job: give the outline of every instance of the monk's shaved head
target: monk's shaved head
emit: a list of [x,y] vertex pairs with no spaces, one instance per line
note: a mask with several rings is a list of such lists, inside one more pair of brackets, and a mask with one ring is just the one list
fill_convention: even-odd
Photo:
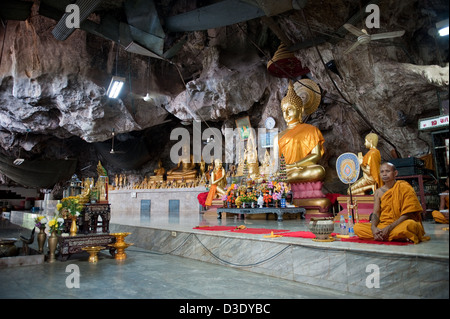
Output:
[[389,167],[394,171],[396,170],[396,166],[393,164],[389,162],[384,162],[380,165],[382,166],[385,165]]

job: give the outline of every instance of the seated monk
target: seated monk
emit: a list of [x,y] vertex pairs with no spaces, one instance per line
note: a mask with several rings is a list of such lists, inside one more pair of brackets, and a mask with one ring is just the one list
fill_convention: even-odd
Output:
[[154,170],[154,176],[150,176],[150,181],[162,181],[163,179],[164,173],[165,175],[165,170],[162,165],[162,161],[160,159],[158,162],[158,168]]
[[[375,190],[383,185],[379,172],[381,163],[381,155],[379,151],[376,147],[378,143],[378,137],[375,133],[371,133],[366,136],[365,141],[365,147],[369,149],[369,150],[363,158],[361,153],[358,154],[358,158],[361,168],[363,172],[363,177],[354,183],[351,187],[351,191],[353,195],[364,195],[366,191],[371,190],[375,191]],[[350,195],[350,188],[348,192]]]
[[214,169],[211,175],[210,183],[211,185],[207,198],[205,202],[205,206],[211,206],[212,202],[215,198],[217,194],[224,195],[226,194],[226,186],[227,184],[226,179],[226,175],[225,170],[222,166],[222,162],[218,159],[216,159]]
[[189,161],[185,161],[181,159],[176,167],[171,169],[167,172],[167,180],[173,181],[174,180],[180,180],[184,178],[187,181],[195,180],[197,175],[197,170],[195,169],[196,165],[193,160],[193,156],[191,153]]
[[421,220],[421,214],[423,209],[412,186],[408,182],[401,180],[395,180],[398,172],[393,164],[389,163],[382,163],[380,170],[381,178],[385,185],[375,191],[374,198],[374,210],[371,223],[358,223],[354,225],[355,234],[361,239],[381,241],[410,241],[416,244],[430,239],[425,233]]
[[[436,223],[449,224],[448,212],[449,206],[449,179],[447,176],[446,183],[447,189],[443,192],[440,195],[440,211],[434,210],[432,213],[433,219],[434,219]],[[444,214],[445,211],[445,216]]]
[[281,102],[281,107],[284,119],[288,126],[286,130],[278,134],[274,140],[274,155],[279,157],[283,154],[285,159],[287,178],[288,182],[314,182],[323,180],[325,176],[325,170],[321,165],[317,164],[321,158],[324,152],[323,145],[324,139],[319,129],[311,125],[302,122],[304,108],[302,100],[295,92],[292,82],[290,82],[288,92]]

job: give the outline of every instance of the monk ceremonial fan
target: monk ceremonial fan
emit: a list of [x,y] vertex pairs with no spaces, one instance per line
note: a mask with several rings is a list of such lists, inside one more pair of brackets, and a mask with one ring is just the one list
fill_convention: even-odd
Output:
[[410,241],[416,244],[430,239],[425,233],[421,220],[422,207],[414,190],[408,182],[395,179],[398,173],[394,165],[390,163],[383,163],[380,168],[380,173],[384,186],[376,190],[374,197],[374,210],[371,224],[365,224],[359,223],[354,226],[355,233],[359,238],[364,239],[382,241]]

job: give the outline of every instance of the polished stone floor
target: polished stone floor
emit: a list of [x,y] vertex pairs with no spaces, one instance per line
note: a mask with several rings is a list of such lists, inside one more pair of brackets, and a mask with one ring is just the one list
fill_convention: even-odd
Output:
[[[87,253],[71,256],[68,261],[29,266],[19,266],[0,269],[0,298],[53,298],[72,299],[76,298],[91,299],[189,299],[316,299],[367,298],[363,296],[309,285],[234,268],[156,252],[132,246],[127,249],[128,257],[125,261],[118,262],[105,252],[99,253],[99,262],[95,264],[89,263]],[[234,216],[218,220],[213,212],[202,214],[192,214],[191,218],[170,220],[166,218],[154,218],[145,222],[137,220],[122,220],[116,216],[112,217],[111,223],[123,224],[174,230],[196,232],[191,229],[197,225],[239,225],[244,224],[250,227],[275,228],[286,229],[293,231],[307,230],[307,223],[303,220],[286,220],[282,222],[250,219],[242,220]],[[434,224],[434,221],[425,221],[424,226],[428,235],[433,238],[430,242],[407,246],[386,246],[335,242],[329,245],[338,245],[343,249],[355,249],[376,250],[382,252],[429,256],[448,259],[449,241],[448,231],[443,229],[449,225]],[[20,222],[13,223],[3,220],[0,226],[0,237],[17,237],[29,234],[32,222],[25,218]],[[275,239],[285,243],[291,242],[296,243],[303,241],[309,245],[316,245],[312,240],[284,237]],[[70,286],[76,285],[77,281],[73,279],[76,274],[70,267],[79,269],[79,288]],[[227,233],[226,236],[256,237],[252,234],[237,234]],[[258,236],[258,240],[276,240],[268,239]],[[32,247],[37,248],[36,240]]]
[[[116,261],[108,253],[99,253],[99,260],[97,264],[88,263],[88,253],[71,256],[67,261],[28,266],[19,266],[0,269],[0,298],[5,299],[9,298],[30,299],[38,298],[65,299],[113,299],[118,298],[149,299],[153,298],[162,299],[322,299],[357,298],[362,297],[335,291],[311,286],[272,277],[170,255],[161,254],[131,246],[127,249],[128,257],[125,261]],[[30,230],[3,222],[0,228],[0,237],[18,237],[22,234],[28,235]],[[75,272],[69,269],[75,264],[79,270],[79,288],[69,286],[76,286],[76,281],[73,276]],[[37,248],[36,240],[32,247]]]

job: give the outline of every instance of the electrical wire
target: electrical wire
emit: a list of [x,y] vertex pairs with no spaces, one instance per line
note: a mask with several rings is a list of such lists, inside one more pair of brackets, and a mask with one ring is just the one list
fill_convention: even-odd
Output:
[[224,264],[230,265],[236,267],[243,267],[241,268],[257,266],[276,258],[282,254],[288,249],[292,247],[292,245],[288,244],[283,248],[279,251],[272,255],[259,261],[253,263],[245,264],[239,264],[228,261],[220,257],[216,254],[211,251],[194,233],[190,233],[183,241],[180,245],[170,251],[166,252],[142,251],[132,249],[128,249],[128,251],[147,253],[157,255],[170,255],[177,250],[183,246],[189,239],[189,238],[194,237],[207,252],[214,258]]

